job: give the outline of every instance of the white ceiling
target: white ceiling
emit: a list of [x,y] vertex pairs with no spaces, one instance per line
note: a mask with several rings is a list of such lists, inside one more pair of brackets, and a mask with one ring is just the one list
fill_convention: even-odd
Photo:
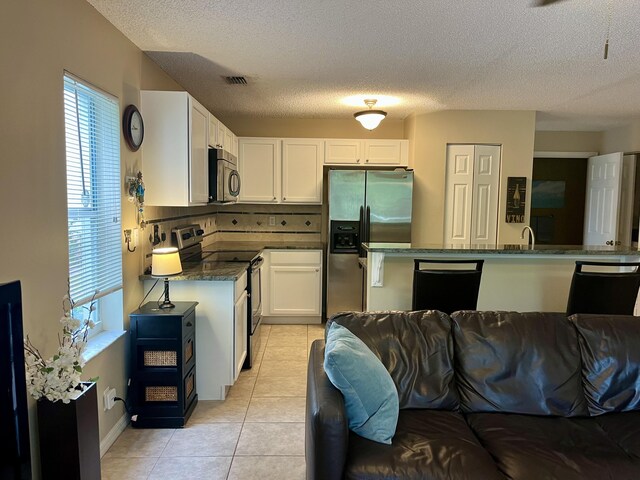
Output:
[[[223,117],[243,115],[330,118],[347,117],[364,107],[344,105],[342,98],[353,95],[398,97],[399,103],[383,107],[391,118],[401,119],[410,114],[443,110],[476,109],[538,110],[538,130],[598,130],[619,125],[640,114],[640,7],[637,0],[565,0],[551,6],[532,8],[532,0],[88,0],[101,13],[209,109]],[[225,85],[223,75],[245,75],[249,84],[244,86]],[[603,59],[610,5],[614,5],[611,19],[609,59]]]

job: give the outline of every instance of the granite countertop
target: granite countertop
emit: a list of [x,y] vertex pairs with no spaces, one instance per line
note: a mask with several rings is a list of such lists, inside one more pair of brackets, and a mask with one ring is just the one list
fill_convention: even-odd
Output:
[[[203,263],[193,266],[186,267],[181,274],[170,278],[170,281],[186,281],[195,280],[218,281],[234,281],[240,278],[247,270],[250,262],[212,262],[208,263]],[[140,275],[140,280],[151,280],[156,279],[149,274]]]
[[636,256],[640,256],[640,251],[636,248],[628,246],[571,245],[536,245],[533,249],[528,245],[479,245],[461,246],[434,244],[390,243],[362,243],[363,247],[369,252],[393,253],[434,254],[438,253],[447,254],[488,254],[511,255],[587,255]]
[[[224,262],[205,262],[191,266],[185,266],[182,274],[170,278],[171,281],[191,281],[195,280],[214,281],[234,281],[240,278],[247,270],[250,262]],[[260,251],[268,249],[285,249],[289,250],[312,249],[323,249],[322,242],[234,242],[228,241],[226,242],[215,242],[202,248],[205,252],[250,251]],[[142,280],[151,280],[156,279],[149,274],[144,274],[139,277]]]

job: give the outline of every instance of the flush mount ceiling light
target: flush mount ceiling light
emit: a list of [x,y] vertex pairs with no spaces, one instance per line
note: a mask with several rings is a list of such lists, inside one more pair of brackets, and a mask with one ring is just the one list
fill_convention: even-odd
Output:
[[376,128],[385,117],[386,117],[387,113],[381,110],[373,110],[372,108],[378,101],[374,99],[367,99],[363,101],[369,108],[369,110],[360,111],[354,114],[355,119],[360,122],[365,129],[372,130]]

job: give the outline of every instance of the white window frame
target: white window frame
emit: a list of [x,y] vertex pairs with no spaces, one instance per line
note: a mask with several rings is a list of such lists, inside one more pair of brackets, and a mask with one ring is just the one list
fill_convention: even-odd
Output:
[[[69,272],[72,296],[78,308],[89,306],[95,291],[96,309],[92,316],[95,326],[89,333],[90,338],[104,330],[122,330],[123,297],[122,292],[122,256],[120,239],[121,225],[120,182],[120,116],[118,99],[65,71],[63,83],[65,130],[65,154],[67,169],[67,194],[69,226],[73,219],[81,219],[76,228],[82,229],[82,234],[74,236],[69,228]],[[82,184],[82,195],[78,197],[78,188]],[[83,217],[89,224],[82,222]]]

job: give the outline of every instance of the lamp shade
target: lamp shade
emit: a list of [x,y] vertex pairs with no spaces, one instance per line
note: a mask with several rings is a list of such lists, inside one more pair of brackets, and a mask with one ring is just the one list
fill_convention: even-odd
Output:
[[177,275],[182,273],[182,268],[178,249],[174,247],[170,247],[166,248],[160,248],[152,250],[152,277],[168,277]]
[[365,110],[354,114],[355,119],[360,122],[365,129],[371,130],[375,129],[386,116],[386,112],[379,110]]

